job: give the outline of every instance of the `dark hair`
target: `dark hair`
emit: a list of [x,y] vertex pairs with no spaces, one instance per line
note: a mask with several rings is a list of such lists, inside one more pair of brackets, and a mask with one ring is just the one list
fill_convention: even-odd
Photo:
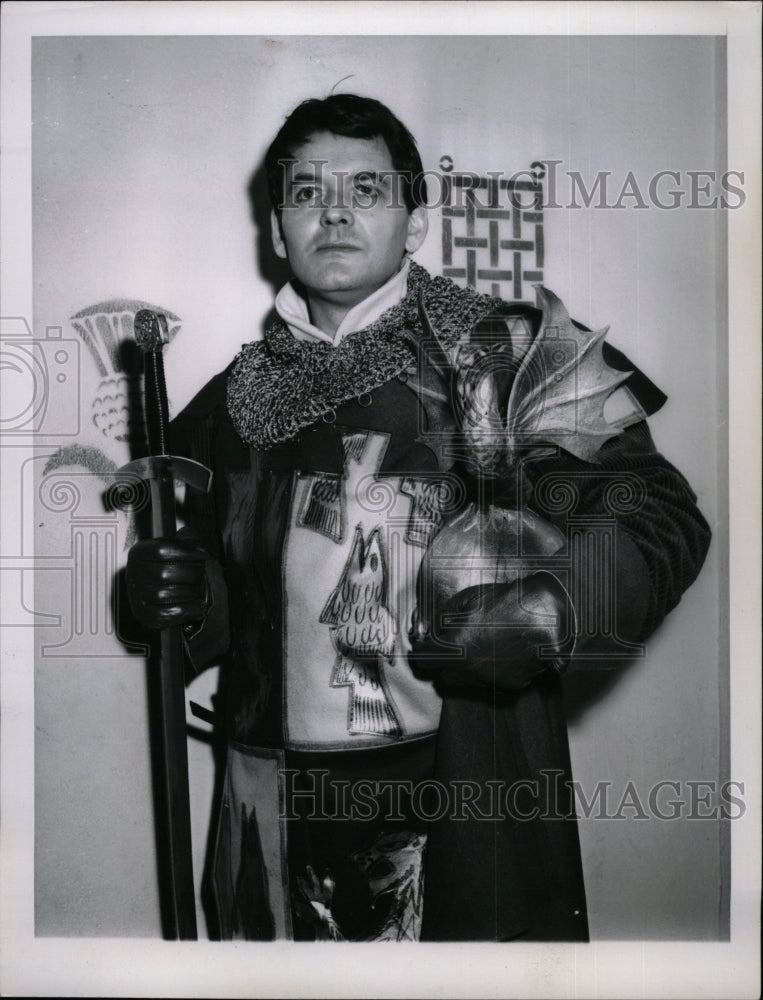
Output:
[[322,100],[310,99],[303,102],[289,115],[268,149],[264,161],[271,204],[279,216],[284,197],[285,163],[294,159],[296,150],[318,132],[326,132],[345,137],[368,139],[379,137],[383,139],[389,151],[394,169],[401,173],[403,198],[410,213],[420,203],[419,189],[424,181],[422,163],[414,137],[385,105],[376,100],[352,94],[334,94]]

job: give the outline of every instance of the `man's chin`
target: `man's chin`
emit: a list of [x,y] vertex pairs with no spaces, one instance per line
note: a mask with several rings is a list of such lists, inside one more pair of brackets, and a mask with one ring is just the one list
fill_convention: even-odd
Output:
[[309,275],[296,276],[308,299],[317,299],[350,308],[359,303],[383,286],[392,277],[395,272],[389,274],[369,275],[368,268],[359,253],[348,252],[347,254],[326,255],[332,258],[331,267],[325,267]]

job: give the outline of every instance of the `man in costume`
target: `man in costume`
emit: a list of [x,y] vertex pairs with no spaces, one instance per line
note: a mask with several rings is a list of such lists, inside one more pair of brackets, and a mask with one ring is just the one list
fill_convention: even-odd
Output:
[[[563,673],[585,663],[607,664],[648,637],[696,577],[709,544],[709,531],[686,479],[655,450],[645,420],[666,397],[599,335],[571,322],[558,298],[539,288],[543,311],[501,302],[427,273],[410,258],[427,235],[421,160],[409,131],[380,103],[350,94],[302,103],[285,122],[266,155],[275,253],[288,260],[295,278],[276,296],[277,321],[202,390],[173,423],[173,448],[214,469],[212,495],[186,497],[187,528],[176,541],[141,541],[129,553],[128,584],[134,613],[150,628],[182,623],[193,668],[222,662],[228,747],[211,881],[221,937],[378,940],[588,940],[585,893],[570,788],[570,759],[561,693]],[[608,544],[581,546],[568,517]],[[624,488],[630,502],[612,503]],[[556,503],[561,487],[573,500]]]

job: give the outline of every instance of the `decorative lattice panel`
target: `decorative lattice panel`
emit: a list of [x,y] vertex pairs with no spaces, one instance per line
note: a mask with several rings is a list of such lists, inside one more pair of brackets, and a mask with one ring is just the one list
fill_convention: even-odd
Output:
[[472,173],[447,172],[451,159],[445,156],[441,159],[442,207],[442,273],[461,283],[508,300],[535,304],[536,297],[532,286],[543,281],[544,251],[543,203],[543,165],[535,162],[530,170],[509,176],[497,172],[482,176]]

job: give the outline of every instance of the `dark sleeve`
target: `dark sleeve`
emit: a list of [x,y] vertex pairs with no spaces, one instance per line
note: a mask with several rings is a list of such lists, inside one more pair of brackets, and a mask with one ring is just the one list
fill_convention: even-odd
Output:
[[567,535],[567,555],[569,559],[569,584],[578,618],[578,657],[590,652],[595,657],[605,657],[607,650],[624,653],[628,644],[643,643],[681,599],[683,593],[697,577],[706,556],[711,536],[708,524],[696,505],[696,496],[682,474],[656,450],[645,420],[628,428],[601,448],[599,463],[586,463],[561,450],[557,456],[531,463],[527,472],[533,486],[533,505],[540,514],[556,522]]

